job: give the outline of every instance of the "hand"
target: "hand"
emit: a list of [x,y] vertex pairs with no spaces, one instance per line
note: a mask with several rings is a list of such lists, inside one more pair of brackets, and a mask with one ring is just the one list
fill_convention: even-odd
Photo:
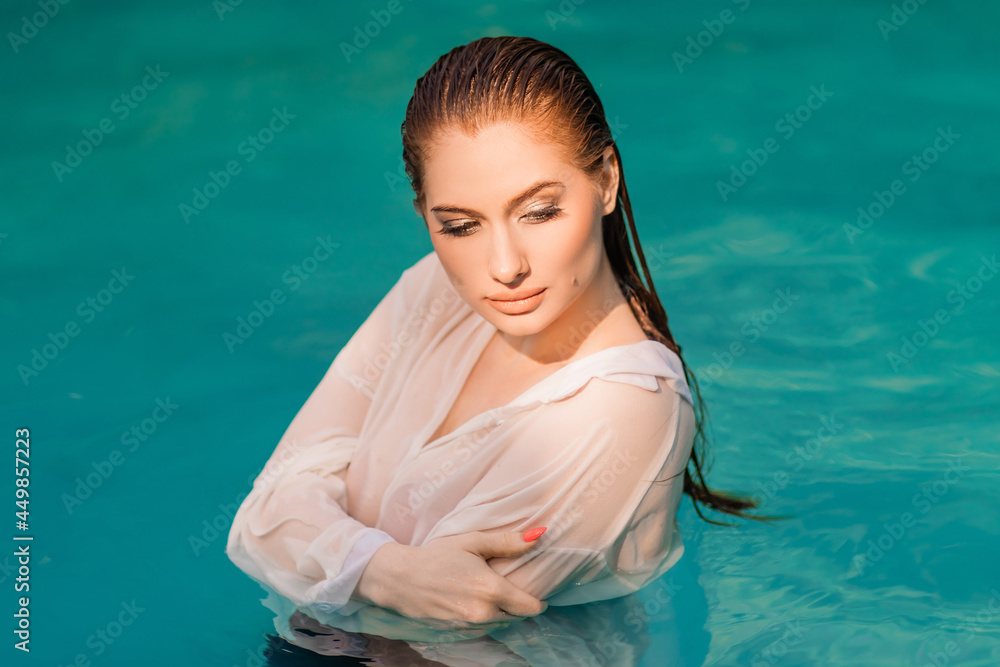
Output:
[[519,532],[486,533],[472,532],[436,539],[422,546],[410,546],[391,542],[383,545],[374,553],[355,590],[354,597],[409,617],[443,622],[447,626],[458,627],[469,624],[479,624],[510,621],[512,616],[534,616],[545,611],[547,604],[524,591],[493,570],[486,561],[490,558],[520,556],[536,545],[537,541],[525,542]]

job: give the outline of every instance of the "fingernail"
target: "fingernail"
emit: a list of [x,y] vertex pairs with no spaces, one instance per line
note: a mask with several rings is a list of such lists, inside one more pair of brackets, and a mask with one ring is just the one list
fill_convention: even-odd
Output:
[[537,527],[524,532],[523,534],[523,538],[525,542],[530,542],[535,540],[539,538],[547,529],[547,527]]

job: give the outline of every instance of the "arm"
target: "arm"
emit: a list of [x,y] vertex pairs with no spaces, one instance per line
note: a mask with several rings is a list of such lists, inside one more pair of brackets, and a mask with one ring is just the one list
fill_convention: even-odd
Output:
[[502,455],[453,513],[445,517],[428,535],[428,540],[471,531],[497,532],[547,526],[537,549],[517,557],[491,559],[488,564],[522,590],[551,604],[574,604],[620,596],[645,586],[673,565],[683,552],[674,517],[682,493],[683,475],[694,438],[694,412],[689,402],[660,380],[659,391],[594,378],[571,398],[547,404],[513,426]]
[[347,511],[347,489],[344,476],[357,442],[360,426],[369,401],[332,367],[295,418],[234,518],[226,550],[231,560],[253,578],[303,607],[315,604],[328,611],[345,606],[365,564],[359,561],[392,538],[352,518]]
[[420,270],[408,269],[340,352],[315,390],[292,421],[234,518],[225,552],[231,560],[251,577],[300,606],[348,613],[362,605],[349,599],[368,560],[379,547],[394,540],[388,534],[357,521],[348,514],[345,473],[353,455],[361,429],[386,364],[372,363],[377,351],[396,337],[409,315],[414,290],[419,289],[429,264],[419,264]]

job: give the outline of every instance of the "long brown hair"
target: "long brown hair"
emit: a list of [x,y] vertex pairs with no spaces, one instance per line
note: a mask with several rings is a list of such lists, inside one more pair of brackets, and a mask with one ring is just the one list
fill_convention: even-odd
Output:
[[[679,356],[687,381],[695,396],[696,436],[688,465],[684,470],[683,491],[690,496],[698,516],[711,523],[731,526],[704,517],[699,502],[720,512],[757,520],[772,519],[743,512],[758,505],[751,499],[711,490],[705,482],[702,462],[708,445],[705,430],[707,414],[696,378],[681,356],[681,348],[669,330],[667,315],[655,290],[636,230],[621,158],[597,93],[578,65],[564,51],[533,38],[503,36],[481,38],[447,52],[417,81],[402,124],[403,158],[419,210],[424,208],[423,167],[427,148],[441,130],[454,126],[472,136],[485,127],[500,121],[521,121],[566,148],[574,164],[595,179],[602,172],[604,148],[612,145],[619,170],[619,183],[615,211],[603,217],[603,240],[610,264],[631,310],[648,337],[662,342]],[[633,254],[633,247],[646,282],[641,278]]]

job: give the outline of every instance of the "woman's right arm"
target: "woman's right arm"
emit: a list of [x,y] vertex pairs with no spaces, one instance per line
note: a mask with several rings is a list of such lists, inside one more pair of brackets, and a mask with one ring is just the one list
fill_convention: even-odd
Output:
[[415,292],[420,290],[430,265],[425,262],[405,272],[335,358],[324,377],[296,415],[235,515],[226,547],[227,556],[248,575],[303,608],[347,614],[364,604],[349,598],[373,552],[393,539],[388,534],[359,522],[349,515],[345,474],[355,450],[362,425],[386,365],[378,354],[399,337],[407,322]]
[[228,557],[248,575],[304,608],[314,606],[320,611],[350,613],[349,598],[370,555],[380,546],[394,540],[382,531],[365,525],[348,514],[345,474],[356,446],[361,422],[367,411],[368,400],[332,367],[291,424],[234,517],[226,549]]

